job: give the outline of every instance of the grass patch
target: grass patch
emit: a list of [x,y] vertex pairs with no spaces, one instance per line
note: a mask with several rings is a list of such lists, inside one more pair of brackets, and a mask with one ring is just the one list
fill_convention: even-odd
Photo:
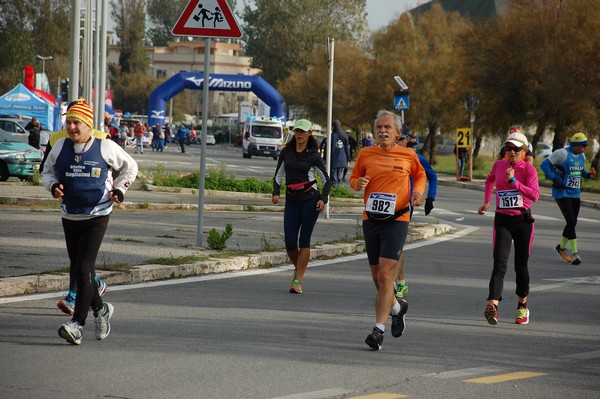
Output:
[[144,260],[144,264],[149,264],[170,265],[179,265],[193,263],[201,261],[205,261],[209,259],[209,256],[189,255],[188,256],[170,257],[166,257],[152,258],[145,261]]
[[108,271],[123,272],[130,271],[134,269],[135,268],[131,265],[127,263],[112,263],[110,264],[104,264],[95,268],[98,270]]
[[[257,193],[264,194],[271,194],[273,189],[273,183],[272,179],[260,179],[252,177],[241,179],[236,179],[234,173],[228,173],[223,163],[218,167],[212,167],[208,168],[205,180],[205,189],[210,190]],[[152,176],[153,184],[157,186],[198,189],[200,176],[199,171],[184,174],[174,173],[170,173],[166,171],[163,164],[160,164],[147,173]],[[331,188],[330,196],[334,198],[362,198],[362,196],[344,186],[337,186]],[[254,206],[248,205],[244,208],[249,211],[255,210]]]
[[180,239],[183,237],[179,237],[171,235],[166,234],[164,235],[158,235],[154,237],[161,238],[167,238],[176,239]]
[[114,241],[125,242],[139,243],[143,243],[144,241],[139,240],[130,238],[120,238],[118,237],[113,239]]

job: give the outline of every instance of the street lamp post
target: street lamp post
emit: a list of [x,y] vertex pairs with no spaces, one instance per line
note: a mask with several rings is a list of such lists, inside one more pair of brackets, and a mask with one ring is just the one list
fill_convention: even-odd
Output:
[[45,61],[49,61],[53,59],[53,57],[51,56],[46,56],[36,55],[36,59],[37,58],[41,60],[42,60],[42,66],[43,74],[45,74]]

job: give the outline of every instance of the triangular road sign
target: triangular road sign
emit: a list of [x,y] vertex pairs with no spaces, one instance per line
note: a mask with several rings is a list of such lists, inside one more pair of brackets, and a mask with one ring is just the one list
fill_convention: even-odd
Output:
[[205,37],[241,38],[243,34],[226,0],[190,0],[172,30],[173,35]]

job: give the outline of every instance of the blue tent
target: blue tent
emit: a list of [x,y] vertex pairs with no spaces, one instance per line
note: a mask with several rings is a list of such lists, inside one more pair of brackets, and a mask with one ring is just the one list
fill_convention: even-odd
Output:
[[31,118],[35,117],[45,128],[53,130],[55,128],[54,124],[55,116],[55,106],[49,103],[44,99],[27,89],[23,84],[20,83],[7,93],[0,97],[0,114],[8,114],[25,116]]

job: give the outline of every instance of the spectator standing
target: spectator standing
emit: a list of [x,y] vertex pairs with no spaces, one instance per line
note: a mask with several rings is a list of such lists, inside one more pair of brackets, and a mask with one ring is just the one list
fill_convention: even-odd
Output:
[[364,147],[368,147],[373,146],[375,142],[374,139],[373,135],[370,131],[362,140],[362,146]]
[[120,126],[120,143],[122,148],[124,148],[129,145],[129,137],[130,131],[129,133],[129,128],[126,123],[122,123]]
[[328,146],[327,139],[323,140],[321,147],[326,149],[331,152],[329,170],[333,185],[334,186],[340,185],[342,182],[342,174],[344,167],[347,167],[350,160],[350,147],[346,136],[341,129],[341,122],[338,120],[334,120],[332,124],[331,145]]
[[40,149],[40,138],[41,126],[37,118],[33,117],[29,123],[25,126],[25,130],[29,131],[28,141],[31,146],[37,149]]
[[464,167],[465,165],[468,161],[468,148],[464,147],[460,147],[460,148],[455,145],[453,153],[457,155],[458,169],[458,174],[459,178],[463,176]]
[[181,123],[177,131],[176,138],[178,142],[180,147],[181,153],[185,153],[185,146],[186,138],[188,134],[187,129],[183,123]]
[[134,153],[138,154],[138,148],[141,155],[142,153],[143,155],[143,137],[145,136],[146,130],[145,126],[140,122],[137,122],[134,128],[135,145],[135,149]]
[[164,143],[164,132],[161,127],[161,125],[157,123],[153,128],[152,131],[152,147],[153,151],[163,151]]
[[[553,181],[552,193],[566,222],[560,242],[554,249],[555,253],[565,262],[577,265],[582,263],[577,246],[576,226],[580,207],[581,184],[582,178],[593,178],[596,174],[596,170],[592,167],[589,172],[584,169],[586,161],[584,153],[588,144],[587,136],[580,132],[574,134],[570,139],[569,147],[556,150],[541,163],[540,167],[547,178]],[[566,246],[570,244],[572,256],[567,255]]]
[[[355,139],[352,136],[352,131],[348,128],[345,133],[346,133],[348,142],[350,149],[350,155],[349,162],[351,162],[354,158],[357,147],[357,143]],[[345,179],[349,168],[348,166],[350,165],[346,165],[343,170],[342,181],[344,182],[346,181]]]
[[164,136],[164,149],[166,149],[168,145],[169,140],[173,141],[172,140],[172,131],[170,123],[167,123],[165,127]]

